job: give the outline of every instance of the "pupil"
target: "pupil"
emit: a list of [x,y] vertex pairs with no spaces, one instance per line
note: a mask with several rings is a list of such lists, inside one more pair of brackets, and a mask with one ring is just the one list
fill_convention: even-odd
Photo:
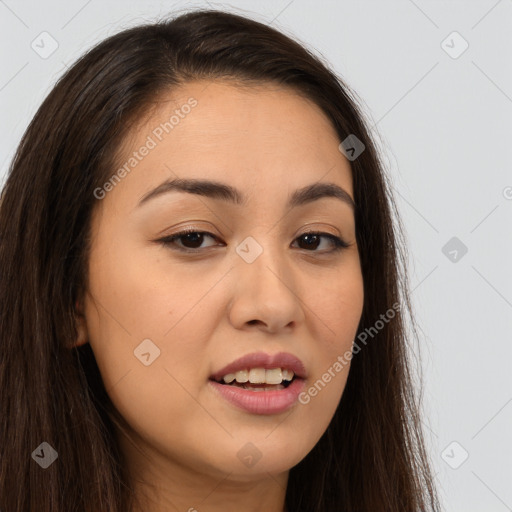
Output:
[[303,239],[306,240],[306,248],[310,248],[313,247],[312,242],[311,244],[311,239],[315,239],[313,243],[313,245],[316,241],[315,247],[314,245],[315,249],[318,245],[318,235],[315,235],[307,234],[302,236]]
[[185,236],[185,241],[190,242],[191,242],[193,246],[192,248],[197,248],[201,246],[202,240],[203,235],[200,233],[189,233],[183,236]]

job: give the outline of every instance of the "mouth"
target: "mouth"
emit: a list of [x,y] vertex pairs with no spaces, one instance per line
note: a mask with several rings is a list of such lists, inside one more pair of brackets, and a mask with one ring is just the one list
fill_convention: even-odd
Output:
[[281,389],[287,388],[295,379],[306,379],[306,371],[303,362],[292,354],[283,352],[272,355],[261,352],[244,355],[214,373],[209,379],[224,385],[234,386],[254,390]]
[[282,412],[290,407],[297,401],[298,395],[303,388],[306,375],[305,367],[299,359],[291,354],[285,353],[270,355],[263,353],[253,353],[240,358],[214,373],[209,379],[214,389],[232,404],[251,413],[260,414],[272,414]]
[[225,374],[221,379],[212,379],[220,384],[240,388],[257,392],[264,391],[273,391],[285,389],[290,386],[292,382],[298,378],[293,371],[287,368],[282,368],[281,367],[268,369],[262,368],[247,368],[231,373]]

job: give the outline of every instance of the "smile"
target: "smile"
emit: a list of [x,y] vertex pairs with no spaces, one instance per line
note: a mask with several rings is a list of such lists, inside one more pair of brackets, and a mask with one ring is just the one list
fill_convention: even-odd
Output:
[[250,413],[257,414],[277,414],[285,411],[295,404],[301,391],[303,390],[306,373],[304,366],[300,360],[291,354],[281,353],[272,356],[264,353],[256,353],[243,356],[212,375],[209,382],[215,392],[231,404]]

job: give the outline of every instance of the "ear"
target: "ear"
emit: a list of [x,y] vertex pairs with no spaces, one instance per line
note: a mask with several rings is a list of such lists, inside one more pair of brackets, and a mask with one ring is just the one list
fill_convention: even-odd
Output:
[[83,312],[83,308],[79,299],[75,304],[75,319],[77,331],[77,339],[73,341],[72,346],[77,347],[83,345],[88,342],[88,334],[85,316],[84,316]]

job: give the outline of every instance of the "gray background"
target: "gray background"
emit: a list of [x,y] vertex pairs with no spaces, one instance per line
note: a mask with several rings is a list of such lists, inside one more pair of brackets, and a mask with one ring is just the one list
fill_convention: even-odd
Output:
[[[512,393],[510,333],[512,329],[512,229],[512,159],[510,151],[512,128],[512,0],[446,1],[438,0],[348,1],[277,0],[265,1],[246,0],[225,4],[210,2],[211,6],[253,16],[294,36],[327,59],[364,101],[365,112],[375,131],[389,172],[408,238],[414,306],[421,331],[426,436],[445,511],[512,511]],[[0,175],[3,179],[24,129],[57,78],[87,48],[119,30],[188,7],[208,6],[206,2],[99,0],[46,1],[0,0],[0,112]],[[58,42],[58,49],[44,60],[30,45],[43,45],[41,33],[46,31]],[[442,249],[453,236],[455,245]],[[44,49],[51,48],[49,39],[44,40]],[[451,34],[456,30],[464,40]],[[460,54],[466,40],[468,49]]]

